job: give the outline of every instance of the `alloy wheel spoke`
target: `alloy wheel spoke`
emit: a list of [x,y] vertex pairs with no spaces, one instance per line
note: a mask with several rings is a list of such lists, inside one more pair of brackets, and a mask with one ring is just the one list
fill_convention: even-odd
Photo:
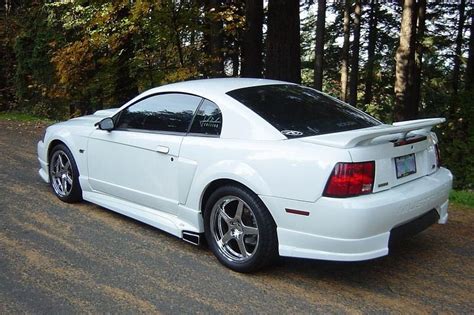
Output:
[[64,177],[62,178],[62,182],[63,192],[66,193],[67,191],[67,185],[66,178]]
[[61,169],[60,160],[61,159],[57,158],[55,164],[55,168],[57,174],[60,170]]
[[64,167],[64,163],[62,159],[62,155],[60,154],[58,154],[58,163],[60,167],[60,169],[63,169]]
[[67,173],[66,180],[69,185],[72,185],[73,182],[72,177],[68,174]]
[[246,235],[258,235],[258,229],[254,227],[251,227],[243,225],[242,227],[243,231],[243,234]]
[[237,239],[236,240],[239,248],[240,254],[241,252],[242,257],[245,257],[244,258],[248,256],[248,252],[247,251],[244,243],[243,238],[239,238]]
[[233,238],[230,230],[228,230],[223,236],[220,241],[221,241],[222,244],[225,245]]
[[225,221],[227,225],[229,225],[232,219],[225,211],[223,207],[219,207],[219,214],[221,218]]
[[234,218],[235,220],[236,218],[239,222],[243,221],[241,219],[243,211],[244,203],[240,200],[239,199],[236,211]]
[[64,189],[60,178],[59,177],[56,179],[57,187],[58,185],[58,190],[62,193],[64,193]]
[[63,171],[68,171],[70,167],[70,163],[71,162],[67,161],[63,168]]

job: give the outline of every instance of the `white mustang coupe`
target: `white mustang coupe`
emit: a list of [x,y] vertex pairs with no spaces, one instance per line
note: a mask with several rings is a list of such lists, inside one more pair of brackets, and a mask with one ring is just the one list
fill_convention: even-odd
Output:
[[449,170],[440,167],[437,138],[430,128],[443,122],[442,118],[424,119],[386,124],[334,98],[310,88],[286,82],[258,79],[237,79],[233,78],[190,81],[163,86],[146,91],[118,109],[101,110],[92,115],[72,119],[48,127],[43,140],[38,143],[39,175],[50,185],[58,198],[66,202],[76,202],[83,199],[149,224],[194,244],[204,235],[210,248],[221,263],[236,271],[249,272],[267,265],[279,255],[283,256],[342,261],[368,260],[388,254],[389,243],[397,238],[422,231],[435,222],[447,222],[448,195],[452,185],[452,176]]

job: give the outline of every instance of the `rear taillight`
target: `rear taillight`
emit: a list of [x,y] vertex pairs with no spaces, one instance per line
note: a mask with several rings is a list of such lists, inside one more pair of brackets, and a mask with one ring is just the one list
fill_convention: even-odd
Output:
[[351,197],[371,193],[373,189],[375,170],[375,164],[374,160],[369,162],[351,163],[337,163],[334,168],[328,181],[323,195],[329,197],[336,197],[338,198]]
[[438,144],[435,144],[436,160],[436,164],[437,168],[440,168],[441,166],[441,159],[440,152]]

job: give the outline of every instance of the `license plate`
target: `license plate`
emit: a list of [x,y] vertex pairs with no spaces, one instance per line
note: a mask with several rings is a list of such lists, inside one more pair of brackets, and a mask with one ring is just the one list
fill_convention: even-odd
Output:
[[416,173],[416,165],[415,154],[411,154],[403,156],[397,157],[395,159],[396,172],[397,178],[402,178],[412,174]]

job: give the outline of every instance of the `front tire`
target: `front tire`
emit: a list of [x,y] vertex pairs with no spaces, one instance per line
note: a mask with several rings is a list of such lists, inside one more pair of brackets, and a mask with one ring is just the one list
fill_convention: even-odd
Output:
[[256,194],[245,188],[233,185],[220,187],[212,193],[206,204],[204,214],[205,236],[211,250],[222,264],[237,272],[252,272],[272,263],[278,255],[278,243],[275,222],[265,206]]
[[77,166],[72,154],[66,146],[62,144],[57,144],[52,150],[49,162],[49,170],[50,184],[56,196],[62,201],[69,203],[78,202],[82,200],[82,191],[79,182],[79,174]]

